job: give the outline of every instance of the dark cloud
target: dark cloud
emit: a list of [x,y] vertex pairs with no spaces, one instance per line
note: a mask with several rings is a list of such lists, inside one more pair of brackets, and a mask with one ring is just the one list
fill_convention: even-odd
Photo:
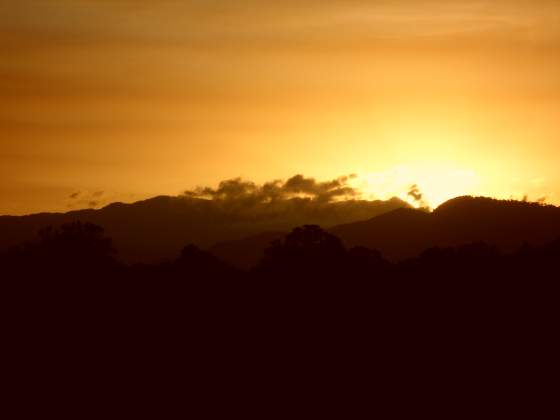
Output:
[[217,188],[201,187],[184,192],[183,197],[189,200],[203,199],[211,210],[235,218],[240,224],[252,224],[257,231],[291,228],[303,224],[316,224],[326,227],[341,223],[368,219],[378,214],[409,205],[396,198],[386,201],[369,201],[360,199],[361,193],[348,183],[355,175],[344,176],[328,181],[321,181],[298,174],[286,180],[276,180],[260,184],[238,178],[231,179],[220,182]]
[[90,208],[96,208],[107,201],[101,199],[105,193],[104,191],[78,191],[73,193],[68,196],[67,208],[73,209]]
[[285,182],[283,189],[288,193],[305,194],[320,201],[331,201],[338,198],[343,198],[347,199],[353,197],[360,195],[356,190],[348,185],[348,180],[356,176],[355,175],[345,176],[326,182],[318,182],[313,178],[306,178],[302,175],[296,175]]
[[425,209],[429,209],[429,205],[427,203],[424,199],[424,196],[419,187],[417,184],[412,184],[414,185],[411,185],[407,193],[408,196],[412,198],[414,202],[418,205],[418,207]]
[[413,198],[414,201],[418,202],[422,201],[423,198],[423,194],[421,193],[417,184],[415,184],[410,187],[408,192],[407,195]]
[[260,185],[238,178],[222,181],[216,189],[208,187],[200,187],[192,191],[186,191],[185,194],[190,197],[229,201],[243,201],[256,203],[267,203],[297,198],[324,203],[344,199],[350,199],[359,196],[359,192],[348,184],[349,180],[355,177],[355,175],[344,176],[325,182],[321,182],[313,178],[298,174],[285,181],[276,180]]

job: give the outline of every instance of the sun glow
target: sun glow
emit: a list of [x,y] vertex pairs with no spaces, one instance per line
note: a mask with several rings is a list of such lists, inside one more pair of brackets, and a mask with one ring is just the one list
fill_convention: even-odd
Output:
[[366,199],[387,199],[395,196],[404,200],[416,207],[426,207],[435,208],[446,201],[458,196],[475,194],[480,183],[479,177],[474,170],[464,169],[448,165],[432,163],[433,164],[425,164],[400,165],[383,172],[362,174],[358,175],[353,181],[354,187],[360,190]]

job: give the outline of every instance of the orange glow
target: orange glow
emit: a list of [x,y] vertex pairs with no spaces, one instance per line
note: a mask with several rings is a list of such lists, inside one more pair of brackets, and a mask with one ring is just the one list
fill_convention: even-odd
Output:
[[199,185],[215,185],[221,180],[239,176],[261,182],[301,173],[324,180],[355,172],[366,196],[410,198],[408,188],[415,183],[431,207],[457,195],[470,194],[547,200],[559,204],[560,175],[558,168],[560,121],[560,3],[543,0],[406,1],[263,1],[160,2],[68,0],[7,2],[0,14],[0,96],[0,215],[73,209],[67,198],[78,190],[86,196],[103,191],[94,201],[100,205],[114,200],[131,201],[159,194],[176,194]]
[[[395,167],[388,171],[380,173],[374,173],[358,176],[354,181],[354,185],[362,191],[366,198],[374,199],[378,198],[387,199],[396,196],[408,202],[416,207],[420,207],[424,204],[434,208],[446,201],[457,196],[475,194],[480,182],[479,178],[474,171],[428,164],[424,165],[408,166],[404,165]],[[418,190],[422,195],[422,199],[415,199],[408,193],[413,185],[417,186]]]

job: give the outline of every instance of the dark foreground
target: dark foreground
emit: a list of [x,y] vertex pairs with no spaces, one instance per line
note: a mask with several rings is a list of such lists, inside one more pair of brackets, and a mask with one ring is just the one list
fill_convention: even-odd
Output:
[[[10,355],[6,360],[18,371],[11,380],[12,389],[31,386],[44,391],[40,404],[57,404],[51,393],[83,405],[98,393],[123,400],[130,393],[140,395],[148,389],[152,397],[160,392],[206,406],[208,416],[225,405],[232,411],[242,406],[258,413],[281,413],[296,401],[350,414],[352,407],[338,401],[370,401],[394,398],[396,412],[411,404],[418,409],[435,404],[442,411],[449,404],[465,414],[486,399],[499,407],[501,402],[525,408],[515,395],[524,394],[525,400],[535,393],[543,400],[555,393],[547,382],[556,377],[557,356],[560,241],[537,247],[525,246],[506,256],[482,242],[452,249],[429,249],[416,258],[396,264],[387,263],[377,252],[363,248],[345,250],[338,239],[313,226],[301,227],[268,249],[257,268],[240,272],[193,246],[187,246],[177,260],[151,266],[124,266],[113,260],[110,242],[96,226],[77,224],[43,232],[39,241],[8,251],[1,256],[5,343]],[[539,409],[528,403],[533,415]],[[398,398],[407,394],[406,403]]]

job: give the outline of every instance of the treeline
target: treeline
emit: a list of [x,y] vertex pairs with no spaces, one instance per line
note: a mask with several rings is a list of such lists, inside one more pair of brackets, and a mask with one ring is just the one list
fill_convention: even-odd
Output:
[[271,243],[256,266],[249,270],[239,270],[194,245],[186,245],[177,259],[156,264],[128,265],[118,262],[112,240],[106,237],[101,227],[87,223],[76,222],[55,228],[49,227],[40,230],[37,241],[23,244],[0,253],[0,263],[6,281],[17,279],[37,280],[44,278],[75,281],[86,280],[161,280],[170,279],[190,281],[239,282],[257,280],[293,281],[315,283],[337,282],[340,286],[345,283],[398,281],[408,283],[443,281],[451,283],[466,279],[474,283],[481,279],[492,282],[520,280],[533,282],[554,279],[560,263],[560,240],[539,246],[524,244],[515,252],[503,255],[498,248],[482,242],[447,248],[434,247],[426,250],[416,257],[396,263],[389,263],[378,251],[360,247],[346,249],[339,238],[312,224],[296,228],[282,240]]
[[296,228],[283,239],[272,243],[256,266],[249,270],[235,268],[193,245],[187,245],[176,259],[156,264],[125,265],[118,261],[111,241],[98,226],[79,222],[41,230],[37,241],[13,248],[0,254],[3,296],[15,296],[38,307],[75,306],[74,310],[100,305],[110,312],[125,310],[146,314],[152,311],[185,310],[199,311],[214,308],[214,316],[229,314],[286,314],[286,308],[291,308],[295,313],[311,311],[331,316],[364,311],[363,318],[369,320],[374,312],[392,313],[395,319],[404,314],[468,314],[478,319],[485,313],[496,311],[515,314],[530,312],[534,314],[556,309],[560,291],[559,282],[560,241],[534,247],[526,244],[513,253],[503,254],[496,248],[484,243],[475,243],[453,248],[430,248],[414,258],[391,264],[377,251],[358,247],[347,250],[337,237],[311,225]]
[[376,378],[386,386],[397,386],[403,377],[447,381],[447,375],[454,375],[485,387],[480,378],[491,374],[501,378],[528,377],[527,372],[547,370],[547,361],[556,356],[555,336],[558,320],[560,241],[537,247],[526,245],[508,255],[482,242],[454,248],[434,248],[396,265],[386,261],[378,252],[364,248],[346,249],[338,238],[315,226],[302,226],[268,248],[257,266],[245,272],[230,266],[195,246],[186,246],[176,260],[150,265],[125,265],[118,262],[110,239],[105,237],[101,228],[88,224],[76,223],[42,230],[37,241],[8,250],[0,255],[0,294],[8,321],[5,335],[16,348],[17,357],[25,359],[25,369],[36,372],[60,366],[87,366],[88,375],[106,377],[122,372],[127,378],[148,377],[155,371],[175,372],[179,366],[189,370],[184,376],[199,389],[214,389],[218,377],[231,389],[237,389],[239,377],[261,384],[263,375],[297,387],[301,377],[327,382],[346,377]]

